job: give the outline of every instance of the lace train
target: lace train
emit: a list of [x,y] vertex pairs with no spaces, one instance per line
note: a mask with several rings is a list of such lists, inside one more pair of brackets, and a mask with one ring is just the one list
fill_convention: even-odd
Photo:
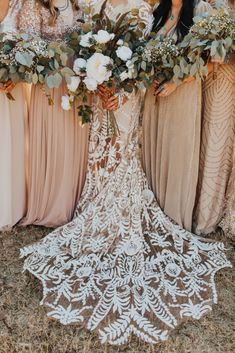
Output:
[[[84,191],[83,200],[78,206],[76,218],[70,223],[54,231],[38,243],[22,249],[21,255],[27,257],[24,264],[24,269],[29,271],[41,281],[43,286],[43,298],[42,303],[48,309],[48,316],[57,319],[64,325],[82,323],[91,331],[98,330],[101,341],[117,345],[124,344],[132,333],[149,343],[154,343],[167,338],[169,330],[174,328],[181,322],[190,318],[199,319],[211,309],[211,305],[217,301],[217,297],[214,279],[215,273],[220,269],[231,266],[224,254],[224,247],[222,243],[212,242],[189,233],[169,219],[160,209],[147,183],[138,155],[138,138],[137,129],[140,110],[139,97],[134,96],[130,100],[129,105],[118,113],[117,119],[121,127],[121,135],[118,139],[107,138],[106,133],[107,122],[105,113],[97,106],[91,133],[89,166],[86,186]],[[130,122],[126,121],[125,112],[129,112]],[[122,122],[129,126],[126,134]]]

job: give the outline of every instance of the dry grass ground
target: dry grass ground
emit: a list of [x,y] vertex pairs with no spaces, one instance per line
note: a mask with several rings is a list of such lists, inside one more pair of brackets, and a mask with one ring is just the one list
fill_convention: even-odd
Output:
[[[219,304],[214,307],[214,311],[202,320],[183,325],[173,332],[170,339],[166,342],[153,347],[146,345],[134,338],[127,346],[119,348],[108,346],[101,346],[96,336],[78,327],[62,327],[59,323],[47,319],[43,307],[38,306],[41,296],[41,287],[36,279],[27,273],[22,273],[22,262],[19,258],[19,248],[31,243],[47,234],[50,230],[36,227],[28,228],[17,228],[10,232],[0,235],[0,353],[125,353],[211,353],[235,353],[235,294],[235,282],[233,276],[234,272],[230,269],[222,271],[217,275],[219,298]],[[231,243],[226,242],[229,248],[228,254],[233,263],[235,259],[235,253],[231,248]],[[216,236],[221,239],[221,234]]]

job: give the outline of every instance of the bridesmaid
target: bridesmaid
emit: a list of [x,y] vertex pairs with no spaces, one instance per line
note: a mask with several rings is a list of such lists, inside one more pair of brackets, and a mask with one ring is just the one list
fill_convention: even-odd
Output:
[[[144,163],[148,179],[156,195],[158,202],[165,213],[184,228],[191,231],[192,227],[192,223],[193,211],[195,203],[199,164],[200,139],[201,129],[201,81],[190,78],[179,86],[170,82],[164,84],[157,88],[156,92],[153,86],[147,93],[145,103],[143,123],[144,131]],[[159,36],[166,37],[172,37],[179,42],[187,34],[190,27],[193,23],[193,17],[211,10],[211,6],[207,3],[202,1],[184,0],[161,0],[159,5],[154,12],[155,19],[154,30]],[[157,99],[153,94],[157,93]]]
[[[49,106],[47,100],[39,86],[32,88],[29,122],[29,147],[30,151],[29,158],[29,197],[26,216],[22,223],[24,225],[32,224],[56,227],[70,221],[72,217],[83,187],[87,162],[88,126],[81,129],[76,109],[70,112],[61,109],[61,98],[65,93],[66,88],[64,84],[62,87],[51,91],[51,95],[54,102],[54,106]],[[19,29],[24,30],[30,29],[36,34],[45,39],[52,40],[60,40],[64,38],[66,33],[72,29],[78,28],[79,24],[77,20],[82,16],[74,1],[66,0],[37,0],[25,0],[20,14]]]
[[202,139],[200,157],[199,181],[197,190],[198,196],[195,211],[195,231],[199,234],[207,234],[215,231],[219,223],[224,212],[224,201],[233,164],[233,146],[235,138],[235,74],[234,57],[231,63],[220,65],[217,74],[217,78],[215,81],[212,74],[206,79],[203,85],[203,114]]
[[[0,84],[0,167],[0,198],[1,202],[0,211],[0,232],[9,229],[14,225],[25,215],[26,197],[25,151],[25,142],[28,113],[29,86],[23,84],[19,84],[15,87],[10,81],[4,86]],[[16,22],[19,11],[21,7],[22,0],[0,0],[0,13],[1,31],[5,33],[8,37],[16,33]],[[6,92],[12,91],[15,101],[10,101],[6,96]]]

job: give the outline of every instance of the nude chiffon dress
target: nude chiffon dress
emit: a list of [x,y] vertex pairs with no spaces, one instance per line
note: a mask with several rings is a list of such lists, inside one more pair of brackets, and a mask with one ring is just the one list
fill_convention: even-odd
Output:
[[[198,178],[201,128],[201,82],[196,80],[189,83],[185,83],[178,87],[172,94],[167,97],[155,97],[153,87],[147,91],[144,110],[143,123],[143,141],[144,151],[143,156],[145,169],[148,180],[155,194],[159,204],[162,209],[167,215],[184,228],[190,231],[192,230],[193,212],[196,196]],[[200,1],[195,10],[195,16],[211,10],[210,4]],[[175,36],[175,30],[168,32],[168,36]]]
[[[64,111],[61,107],[61,97],[66,93],[66,88],[64,84],[58,89],[51,90],[51,95],[55,105],[49,106],[47,99],[38,85],[32,88],[29,118],[29,176],[27,213],[22,223],[24,225],[33,224],[51,227],[56,227],[66,223],[72,219],[75,207],[80,197],[84,182],[87,164],[88,155],[88,140],[89,126],[81,127],[77,112],[75,109],[71,111]],[[79,13],[69,13],[64,16],[61,13],[54,26],[49,25],[50,16],[48,10],[34,1],[25,1],[22,9],[19,23],[19,27],[24,30],[30,29],[35,33],[43,38],[51,40],[62,40],[67,32],[78,27],[77,19],[82,15]]]

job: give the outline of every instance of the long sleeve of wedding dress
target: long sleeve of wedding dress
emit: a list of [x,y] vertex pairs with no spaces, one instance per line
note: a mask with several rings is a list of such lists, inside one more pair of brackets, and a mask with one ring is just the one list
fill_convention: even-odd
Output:
[[[22,250],[21,255],[27,257],[24,264],[24,269],[29,271],[41,281],[43,286],[43,297],[42,304],[48,309],[48,316],[57,319],[64,325],[82,323],[90,330],[98,331],[101,341],[117,345],[125,343],[132,333],[149,343],[156,343],[167,338],[169,330],[174,328],[181,322],[191,318],[198,319],[210,310],[213,303],[217,302],[217,297],[214,279],[215,274],[219,269],[231,266],[224,254],[224,244],[204,240],[184,230],[172,221],[161,211],[148,184],[141,165],[138,141],[139,121],[141,106],[140,94],[133,93],[126,104],[114,113],[121,133],[117,138],[107,136],[107,114],[97,99],[94,104],[94,110],[89,149],[89,162],[86,185],[83,194],[83,200],[79,203],[77,214],[72,222],[56,230],[39,242]],[[113,9],[110,5],[107,11],[109,16],[116,16],[118,12],[126,12],[127,4],[124,8]],[[128,10],[137,6],[141,10],[146,7],[146,3],[130,1]]]

